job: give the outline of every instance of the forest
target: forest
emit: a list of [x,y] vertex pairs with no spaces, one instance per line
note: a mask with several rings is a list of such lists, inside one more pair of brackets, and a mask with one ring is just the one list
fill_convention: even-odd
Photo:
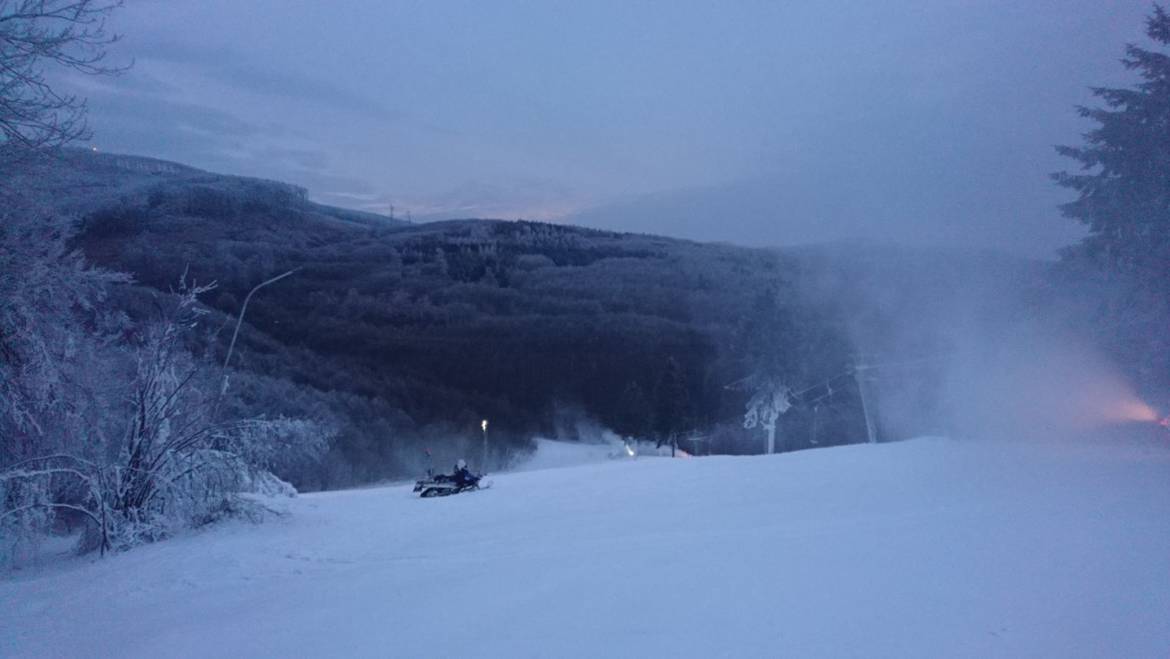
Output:
[[[302,192],[278,183],[220,176],[134,158],[74,151],[32,173],[43,197],[69,207],[77,179],[87,179],[85,205],[72,210],[82,218],[74,242],[96,265],[134,277],[116,297],[131,318],[149,317],[153,299],[168,294],[182,275],[216,285],[202,297],[219,329],[236,313],[252,286],[277,273],[293,270],[292,276],[257,293],[249,305],[232,378],[240,404],[291,416],[309,415],[339,429],[324,465],[302,473],[280,473],[299,487],[331,487],[416,474],[424,446],[450,457],[478,438],[480,419],[490,418],[497,465],[535,435],[573,437],[604,427],[624,436],[683,441],[689,451],[756,452],[763,448],[761,437],[743,428],[744,404],[753,392],[733,384],[761,374],[759,364],[795,370],[804,383],[835,376],[849,367],[852,347],[835,309],[798,292],[803,261],[781,253],[520,221],[468,221],[413,225],[311,204]],[[854,393],[842,390],[831,413],[821,414],[821,443],[853,442],[861,423]],[[230,336],[222,331],[201,334],[202,349],[221,357]],[[804,446],[795,436],[785,449]]]

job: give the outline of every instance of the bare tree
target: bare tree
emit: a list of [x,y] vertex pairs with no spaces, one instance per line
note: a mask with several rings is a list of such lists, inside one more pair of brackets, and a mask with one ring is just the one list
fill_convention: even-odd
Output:
[[54,514],[70,512],[88,517],[100,531],[97,548],[109,548],[101,474],[92,460],[104,443],[105,412],[112,402],[100,380],[111,375],[107,349],[115,316],[103,304],[107,286],[128,278],[89,267],[69,245],[77,223],[30,200],[8,174],[8,166],[28,155],[87,137],[84,99],[52,88],[47,74],[57,68],[92,75],[112,75],[122,68],[105,65],[106,48],[117,39],[106,32],[105,21],[121,0],[0,0],[0,373],[0,537],[0,560],[17,545],[47,526]]
[[[315,462],[323,456],[336,430],[313,420],[251,415],[220,422],[212,373],[190,353],[189,339],[204,310],[198,298],[213,287],[188,284],[184,277],[155,320],[133,321],[107,304],[108,287],[130,281],[129,277],[91,267],[73,247],[78,229],[76,218],[65,216],[24,189],[21,175],[10,176],[4,165],[87,136],[84,99],[55,90],[49,83],[52,67],[92,75],[110,75],[123,69],[105,65],[106,48],[118,39],[106,32],[106,21],[121,0],[0,0],[0,567],[61,525],[85,524],[79,549],[106,552],[165,537],[175,528],[202,524],[227,515],[254,514],[258,505],[238,493],[292,494],[294,490],[270,471]],[[262,287],[288,276],[290,272],[263,282]]]
[[0,0],[0,149],[10,158],[19,153],[61,146],[90,135],[86,122],[86,104],[84,98],[53,88],[47,77],[48,70],[55,68],[69,70],[88,75],[115,75],[126,68],[107,64],[108,47],[120,38],[106,30],[106,23],[111,13],[121,5],[121,0]]

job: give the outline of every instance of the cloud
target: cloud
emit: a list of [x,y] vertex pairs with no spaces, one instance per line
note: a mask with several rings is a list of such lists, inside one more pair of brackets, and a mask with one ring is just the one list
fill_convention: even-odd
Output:
[[554,180],[530,178],[504,184],[471,180],[441,192],[414,199],[404,207],[411,208],[418,219],[431,220],[470,218],[519,218],[537,220],[557,220],[584,206],[580,193],[570,186]]
[[109,87],[114,87],[121,92],[133,94],[144,94],[161,95],[174,94],[179,91],[178,87],[144,71],[140,68],[136,69],[132,69],[113,79],[107,79]]
[[[1050,257],[1056,249],[1080,237],[1081,229],[1070,222],[1057,221],[1046,226],[1034,220],[1051,216],[1060,191],[1040,188],[1034,195],[1007,203],[986,193],[977,179],[960,180],[915,173],[917,180],[898,180],[908,175],[902,168],[851,175],[842,169],[809,167],[798,171],[776,172],[765,178],[737,181],[722,185],[682,188],[635,196],[571,213],[565,221],[605,229],[664,234],[701,241],[722,241],[753,246],[773,246],[863,239],[881,244],[934,245],[962,245],[1000,249],[1028,257]],[[1021,224],[1021,216],[1032,221]]]
[[570,187],[551,180],[529,179],[512,184],[495,184],[482,181],[470,180],[456,186],[430,193],[398,193],[378,190],[359,180],[334,177],[326,181],[325,177],[318,179],[319,187],[311,188],[310,194],[314,199],[327,203],[385,213],[393,206],[396,215],[401,216],[409,212],[416,221],[436,221],[449,219],[486,218],[506,219],[519,218],[534,220],[555,221],[584,206],[581,194]]
[[256,150],[253,156],[260,160],[280,162],[309,172],[320,173],[328,167],[329,157],[325,151],[320,150],[284,147],[271,145],[262,147]]
[[379,119],[401,119],[403,115],[371,97],[336,84],[330,81],[291,71],[274,69],[253,64],[245,53],[220,48],[213,50],[172,41],[148,41],[142,44],[141,60],[162,62],[173,66],[190,67],[211,78],[230,86],[253,93],[366,114]]
[[116,54],[138,61],[133,71],[92,93],[97,145],[306,185],[314,197],[345,205],[395,206],[425,217],[479,216],[561,218],[612,228],[759,245],[799,243],[840,238],[997,246],[1041,256],[1077,237],[1075,226],[1057,217],[1062,197],[1045,175],[1062,166],[1050,145],[1077,142],[1082,125],[1071,106],[1085,99],[1087,84],[1112,84],[1123,73],[1114,60],[1127,39],[1138,38],[1147,3],[1075,0],[1056,22],[1051,11],[1020,3],[896,3],[884,8],[791,3],[704,5],[681,2],[664,22],[661,8],[621,5],[622,21],[614,21],[614,8],[587,2],[568,6],[366,2],[361,11],[339,11],[329,3],[211,0],[194,3],[130,3],[119,14],[126,37]]
[[101,149],[121,151],[167,159],[213,171],[278,179],[304,185],[313,185],[329,168],[329,155],[326,150],[310,145],[306,146],[303,139],[282,125],[275,123],[259,123],[222,109],[174,99],[165,87],[146,86],[138,93],[126,93],[119,80],[115,85],[91,85],[88,91],[91,125],[95,127],[93,144]]

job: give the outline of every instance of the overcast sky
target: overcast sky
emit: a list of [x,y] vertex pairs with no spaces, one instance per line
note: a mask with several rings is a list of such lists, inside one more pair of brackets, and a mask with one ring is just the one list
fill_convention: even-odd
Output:
[[1072,105],[1091,102],[1087,86],[1130,82],[1118,62],[1126,42],[1140,42],[1148,3],[1134,0],[904,0],[840,2],[617,2],[164,0],[130,2],[113,21],[125,37],[117,52],[136,61],[131,72],[116,80],[70,80],[89,96],[95,147],[160,157],[216,171],[285,180],[309,187],[311,197],[326,203],[427,218],[484,217],[542,219],[753,245],[791,244],[844,239],[981,246],[1042,257],[1080,233],[1054,206],[1069,196],[1048,182],[1047,173],[1065,167],[1051,146],[1075,142],[1086,127]]

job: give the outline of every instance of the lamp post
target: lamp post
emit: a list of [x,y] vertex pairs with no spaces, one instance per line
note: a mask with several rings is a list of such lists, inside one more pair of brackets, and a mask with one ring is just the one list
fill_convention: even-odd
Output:
[[253,295],[262,288],[292,275],[302,268],[298,267],[266,280],[252,288],[246,296],[240,310],[222,368],[222,381],[219,393],[216,398],[213,406],[212,419],[216,418],[220,402],[228,388],[228,370],[230,363],[248,304]]
[[484,418],[481,422],[481,427],[483,440],[482,449],[481,472],[486,472],[486,465],[488,445],[487,442],[487,436],[488,420]]

